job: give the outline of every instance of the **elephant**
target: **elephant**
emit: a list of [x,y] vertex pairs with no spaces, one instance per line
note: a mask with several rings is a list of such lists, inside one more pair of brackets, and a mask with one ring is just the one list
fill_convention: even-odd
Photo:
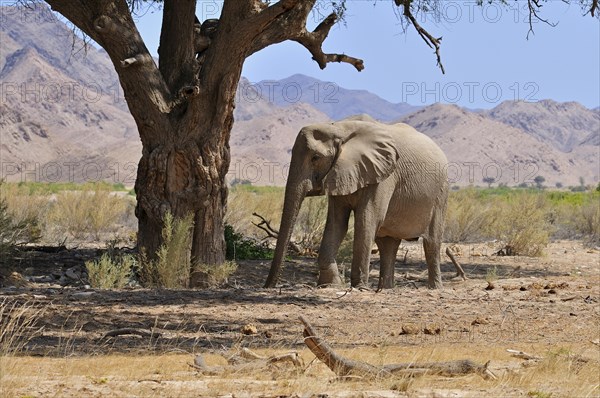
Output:
[[374,240],[380,250],[380,288],[394,288],[394,265],[398,248],[402,239],[409,240],[422,237],[428,272],[428,288],[441,288],[440,251],[448,193],[447,158],[440,148],[428,137],[406,124],[383,124],[365,115],[334,122],[310,125],[302,128],[294,143],[285,194],[281,224],[269,275],[265,287],[275,287],[299,210],[305,196],[328,195],[328,209],[325,229],[318,253],[318,286],[342,285],[335,257],[347,232],[350,214],[354,211],[354,235],[351,271],[351,287],[367,288],[372,246]]

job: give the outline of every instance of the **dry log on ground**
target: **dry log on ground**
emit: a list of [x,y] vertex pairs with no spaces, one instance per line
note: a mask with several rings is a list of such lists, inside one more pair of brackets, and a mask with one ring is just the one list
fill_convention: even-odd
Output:
[[358,376],[365,378],[386,377],[400,373],[412,375],[434,374],[448,376],[456,376],[475,373],[485,378],[491,378],[496,379],[496,376],[488,369],[489,361],[484,365],[480,365],[470,360],[463,360],[440,362],[414,363],[405,363],[391,364],[378,367],[365,362],[352,360],[338,354],[324,341],[318,337],[311,324],[302,316],[299,317],[304,326],[303,334],[305,343],[314,355],[325,364],[339,377]]

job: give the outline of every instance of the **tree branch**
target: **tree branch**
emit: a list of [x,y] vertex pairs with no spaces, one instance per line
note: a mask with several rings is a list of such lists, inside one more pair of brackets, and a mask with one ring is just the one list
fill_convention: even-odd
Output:
[[535,34],[533,28],[533,18],[545,23],[552,27],[558,26],[556,25],[558,24],[549,22],[547,19],[544,19],[539,16],[538,11],[543,6],[538,2],[541,0],[527,0],[529,13],[528,19],[529,25],[529,29],[526,37],[528,40],[531,33]]
[[592,4],[590,8],[589,12],[593,18],[595,16],[595,12],[598,8],[599,2],[598,0],[592,0]]
[[363,60],[342,54],[327,54],[322,51],[322,44],[327,37],[331,28],[337,20],[337,15],[334,12],[321,22],[313,32],[309,32],[304,29],[297,36],[291,39],[301,44],[312,53],[312,59],[316,61],[321,69],[325,68],[327,63],[334,62],[342,62],[352,64],[360,73],[364,68]]
[[[138,125],[146,123],[146,116],[149,109],[157,109],[162,113],[168,113],[170,109],[170,94],[164,80],[146,47],[136,27],[127,4],[125,0],[116,0],[112,1],[104,0],[95,1],[79,0],[46,0],[52,9],[61,14],[104,48],[108,54],[114,66],[117,73],[131,112]],[[142,141],[146,143],[154,137],[141,136]],[[157,131],[164,130],[161,125],[147,131]]]
[[171,93],[177,93],[183,85],[192,85],[195,62],[194,55],[194,27],[195,5],[196,1],[192,0],[165,0],[164,3],[162,25],[160,39],[160,45],[158,49],[159,59],[159,69]]
[[403,6],[403,14],[412,24],[415,28],[417,32],[425,42],[430,48],[435,48],[435,52],[437,59],[437,65],[441,70],[443,74],[445,74],[445,70],[443,65],[441,61],[440,48],[442,37],[436,38],[434,37],[426,30],[420,25],[412,13],[411,6],[412,0],[395,0],[395,3],[398,7]]
[[296,41],[308,49],[321,69],[325,68],[327,63],[334,62],[343,62],[351,64],[359,71],[364,70],[364,64],[362,60],[343,54],[327,54],[323,52],[322,45],[337,20],[337,15],[332,13],[320,23],[314,31],[310,32],[306,30],[307,19],[317,0],[283,0],[256,15],[256,21],[261,21],[263,29],[258,31],[248,52],[248,56],[268,46],[288,40]]

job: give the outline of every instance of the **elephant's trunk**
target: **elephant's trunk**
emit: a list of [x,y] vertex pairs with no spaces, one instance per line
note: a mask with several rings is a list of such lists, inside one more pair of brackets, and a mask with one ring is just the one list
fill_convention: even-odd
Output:
[[299,210],[308,190],[308,183],[298,183],[291,179],[288,179],[288,183],[286,184],[285,197],[281,222],[274,256],[268,278],[265,284],[265,288],[274,288],[278,281],[282,266],[283,261],[288,247],[293,229]]

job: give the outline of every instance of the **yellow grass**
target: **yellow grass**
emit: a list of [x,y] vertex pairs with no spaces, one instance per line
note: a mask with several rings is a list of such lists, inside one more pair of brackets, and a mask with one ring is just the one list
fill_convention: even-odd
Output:
[[[343,392],[385,390],[422,394],[433,389],[461,391],[465,394],[493,396],[519,395],[563,397],[591,397],[600,395],[599,383],[600,365],[598,361],[598,347],[586,344],[576,347],[567,346],[553,347],[538,345],[515,347],[544,357],[536,366],[521,367],[522,360],[511,358],[503,347],[463,343],[438,345],[430,347],[371,346],[339,351],[345,355],[377,365],[400,362],[444,361],[468,358],[481,363],[492,360],[491,369],[499,376],[498,380],[485,380],[476,375],[457,377],[428,376],[412,378],[404,375],[378,380],[336,380],[332,372],[318,361],[312,363],[306,372],[296,371],[284,364],[278,369],[241,372],[228,372],[218,376],[202,376],[188,365],[194,358],[188,354],[143,355],[113,355],[73,358],[12,357],[10,367],[1,366],[3,387],[2,396],[78,396],[99,394],[117,396],[215,396],[233,393],[244,393],[253,396],[263,394],[295,394],[306,395],[324,393],[332,395]],[[215,355],[205,355],[207,365],[226,365],[223,357]],[[307,365],[315,358],[306,348],[300,352]],[[271,355],[285,351],[259,350],[262,355]],[[2,357],[0,363],[4,363],[7,357]]]

